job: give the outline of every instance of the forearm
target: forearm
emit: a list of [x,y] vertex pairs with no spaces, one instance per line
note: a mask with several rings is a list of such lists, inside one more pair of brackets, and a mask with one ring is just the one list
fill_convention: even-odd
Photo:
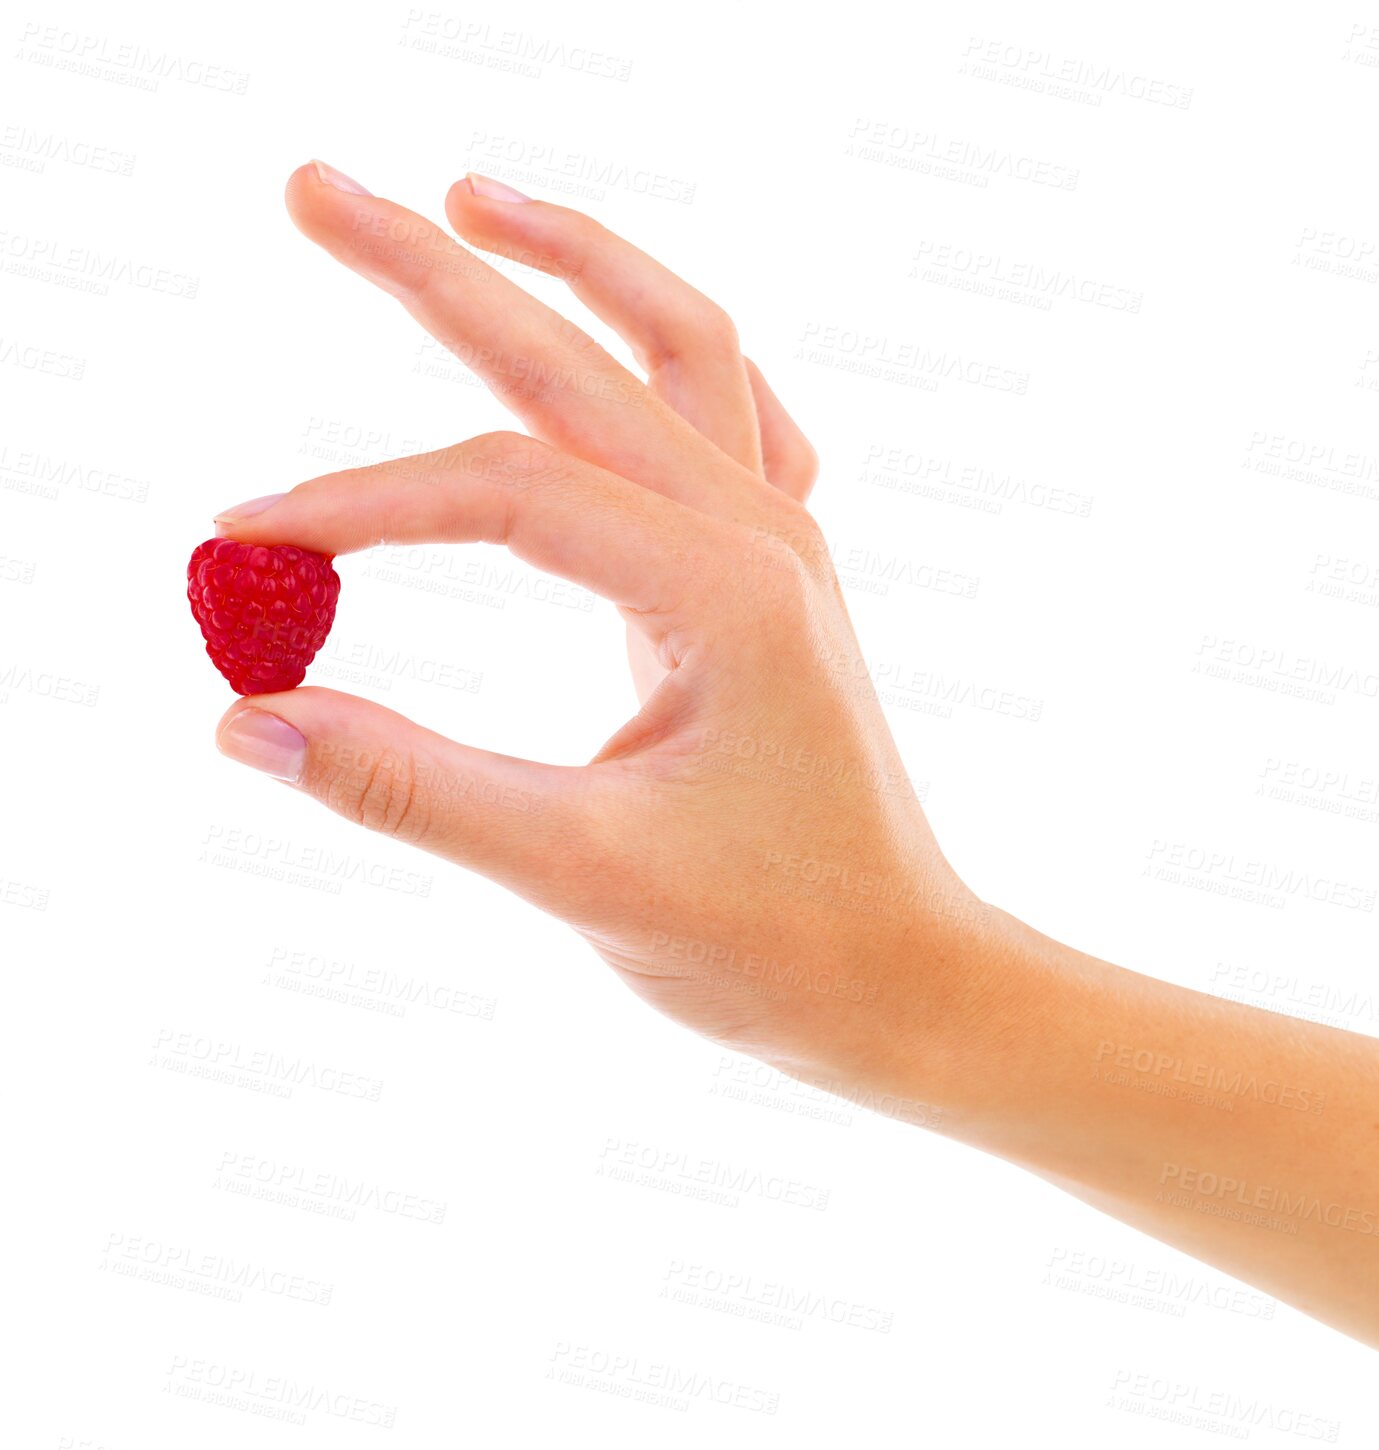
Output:
[[925,1090],[942,1107],[941,1131],[1031,1170],[1116,1217],[1265,1290],[1362,1341],[1379,1347],[1379,1041],[1255,1009],[1164,983],[1078,953],[997,912],[980,970],[982,1019],[966,1023],[968,1046],[926,1053]]

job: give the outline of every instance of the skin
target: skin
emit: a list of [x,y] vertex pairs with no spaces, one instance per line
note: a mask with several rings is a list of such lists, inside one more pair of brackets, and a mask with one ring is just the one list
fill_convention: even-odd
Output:
[[254,514],[231,508],[217,519],[222,535],[342,554],[380,544],[488,541],[613,600],[627,622],[629,658],[642,708],[585,767],[559,767],[467,748],[364,699],[313,687],[239,701],[223,717],[216,738],[224,753],[276,775],[352,820],[481,872],[572,925],[635,993],[707,1037],[817,1086],[1001,1156],[1113,1215],[1247,1281],[1373,1347],[1379,1339],[1379,1042],[1168,985],[1062,946],[975,897],[946,862],[915,798],[867,674],[822,535],[804,505],[818,470],[814,451],[739,345],[731,320],[701,293],[584,214],[548,203],[486,196],[483,177],[457,182],[444,202],[448,222],[467,244],[551,271],[632,347],[644,380],[435,224],[313,162],[290,177],[286,205],[302,233],[395,298],[481,376],[527,431],[481,435],[439,452],[314,478]]

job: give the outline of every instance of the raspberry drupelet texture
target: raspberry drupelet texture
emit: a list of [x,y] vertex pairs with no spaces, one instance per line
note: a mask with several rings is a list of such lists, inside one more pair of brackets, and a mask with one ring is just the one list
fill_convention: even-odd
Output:
[[195,548],[188,567],[188,599],[204,638],[209,657],[239,695],[249,695],[291,689],[301,683],[308,665],[322,646],[333,622],[341,583],[330,556],[294,546],[252,545],[215,537]]

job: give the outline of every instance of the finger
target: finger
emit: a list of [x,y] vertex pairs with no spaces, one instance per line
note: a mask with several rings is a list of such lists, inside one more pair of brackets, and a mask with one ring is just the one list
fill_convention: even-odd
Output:
[[765,476],[770,483],[798,501],[805,502],[818,475],[818,455],[799,427],[786,411],[755,364],[749,359],[743,358],[753,395],[760,428]]
[[731,478],[724,478],[724,455],[582,331],[455,242],[444,230],[399,205],[362,192],[343,190],[339,174],[313,163],[298,169],[287,183],[287,207],[297,227],[331,254],[397,298],[428,331],[472,369],[536,436],[571,454],[633,479],[654,474],[665,492],[705,511],[735,508]]
[[734,325],[726,312],[662,264],[581,212],[529,198],[483,177],[468,177],[452,186],[446,200],[447,215],[459,235],[475,245],[563,278],[578,298],[628,343],[648,377],[651,390],[731,457],[759,475],[763,460],[753,401]]
[[583,585],[620,605],[659,648],[685,635],[707,635],[722,610],[742,536],[733,527],[524,435],[494,432],[471,439],[452,448],[319,477],[301,485],[247,516],[231,508],[217,517],[218,531],[247,543],[290,543],[336,556],[381,544],[481,541],[502,544],[534,566]]
[[559,879],[571,875],[568,863],[587,852],[591,778],[588,769],[541,764],[461,745],[377,704],[332,690],[306,687],[248,698],[231,706],[217,727],[216,745],[227,756],[293,785],[355,823],[422,848],[490,876],[553,909],[560,907]]

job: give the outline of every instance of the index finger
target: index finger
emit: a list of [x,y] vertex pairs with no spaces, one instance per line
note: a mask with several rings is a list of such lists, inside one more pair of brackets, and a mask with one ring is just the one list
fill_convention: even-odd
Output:
[[659,645],[673,635],[704,637],[717,631],[748,537],[732,527],[528,437],[510,432],[476,436],[452,448],[317,477],[247,512],[225,511],[216,517],[217,533],[247,544],[292,544],[334,556],[385,544],[488,542],[506,545],[517,557],[605,596],[630,613],[640,630]]

